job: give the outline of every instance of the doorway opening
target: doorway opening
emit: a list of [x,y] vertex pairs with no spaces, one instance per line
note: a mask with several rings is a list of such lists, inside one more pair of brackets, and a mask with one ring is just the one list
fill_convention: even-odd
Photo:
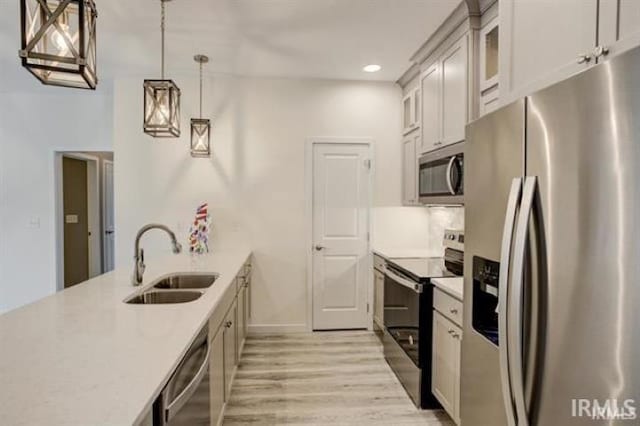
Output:
[[59,291],[110,271],[114,268],[114,198],[113,187],[114,169],[113,152],[76,152],[60,151],[55,153],[54,164],[55,173],[56,233],[57,289]]

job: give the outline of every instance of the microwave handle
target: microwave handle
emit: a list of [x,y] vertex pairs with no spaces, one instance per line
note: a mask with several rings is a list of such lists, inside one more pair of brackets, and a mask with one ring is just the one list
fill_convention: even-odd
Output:
[[456,195],[456,191],[454,190],[453,185],[451,181],[451,174],[453,166],[456,160],[456,156],[452,156],[449,161],[446,172],[446,182],[451,195]]

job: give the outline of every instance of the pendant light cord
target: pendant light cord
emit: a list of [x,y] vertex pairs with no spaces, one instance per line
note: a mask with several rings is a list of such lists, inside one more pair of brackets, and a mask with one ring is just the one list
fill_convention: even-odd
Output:
[[200,119],[202,119],[202,98],[203,78],[203,62],[201,61],[199,65],[200,69],[200,94],[199,92],[200,98]]
[[166,14],[165,9],[165,0],[161,0],[161,80],[164,80],[165,74],[165,18]]

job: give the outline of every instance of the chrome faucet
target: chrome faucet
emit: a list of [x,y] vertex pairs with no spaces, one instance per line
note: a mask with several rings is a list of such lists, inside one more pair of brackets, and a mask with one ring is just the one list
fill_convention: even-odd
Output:
[[181,244],[177,241],[175,233],[166,226],[161,224],[147,224],[139,230],[136,236],[134,250],[135,265],[132,280],[132,284],[135,286],[139,286],[142,282],[145,269],[144,256],[144,250],[140,246],[140,239],[146,232],[152,229],[159,229],[168,233],[171,239],[172,249],[173,253],[177,254],[181,252],[182,248]]

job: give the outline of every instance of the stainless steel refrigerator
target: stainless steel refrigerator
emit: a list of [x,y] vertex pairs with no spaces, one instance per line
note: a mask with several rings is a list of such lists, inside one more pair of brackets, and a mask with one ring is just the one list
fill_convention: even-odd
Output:
[[640,424],[640,50],[635,49],[509,105],[470,124],[467,128],[465,176],[466,217],[464,326],[461,374],[461,421],[463,426],[537,425],[547,426]]

